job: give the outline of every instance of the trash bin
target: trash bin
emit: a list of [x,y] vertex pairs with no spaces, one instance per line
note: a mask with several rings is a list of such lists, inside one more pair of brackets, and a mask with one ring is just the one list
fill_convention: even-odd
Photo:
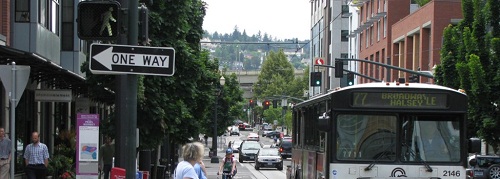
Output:
[[[158,165],[156,176],[156,178],[154,179],[165,179],[166,166],[164,165]],[[151,168],[151,173],[147,173],[151,176],[153,175],[154,170],[154,166],[152,163]],[[149,177],[152,179],[154,178]]]

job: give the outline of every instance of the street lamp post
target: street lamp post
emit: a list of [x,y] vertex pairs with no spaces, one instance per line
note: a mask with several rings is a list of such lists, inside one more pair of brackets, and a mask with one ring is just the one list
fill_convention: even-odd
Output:
[[217,111],[219,96],[225,83],[225,79],[222,75],[219,82],[221,86],[217,85],[217,89],[216,96],[214,115],[214,124],[213,128],[214,128],[212,140],[212,154],[211,163],[219,163],[219,159],[217,155],[217,139],[218,135],[217,128]]

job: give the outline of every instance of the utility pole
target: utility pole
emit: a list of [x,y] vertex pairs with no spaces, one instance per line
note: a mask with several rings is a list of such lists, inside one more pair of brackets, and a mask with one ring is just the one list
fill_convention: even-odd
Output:
[[[117,89],[116,100],[117,114],[116,118],[117,132],[117,137],[115,141],[115,159],[116,166],[126,169],[126,178],[136,178],[136,145],[137,111],[137,89],[138,87],[136,74],[127,74],[123,75],[115,75],[115,81]],[[138,0],[120,0],[120,4],[122,5],[122,11],[124,19],[122,28],[126,32],[120,35],[119,44],[126,45],[138,45]]]

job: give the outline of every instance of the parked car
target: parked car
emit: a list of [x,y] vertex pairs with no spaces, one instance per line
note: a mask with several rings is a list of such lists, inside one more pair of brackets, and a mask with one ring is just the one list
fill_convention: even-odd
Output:
[[290,139],[283,139],[280,143],[278,149],[279,147],[279,150],[283,159],[285,159],[291,157],[292,153],[292,140]]
[[279,170],[283,170],[283,161],[278,150],[275,148],[263,148],[261,149],[260,149],[256,156],[255,161],[255,169],[258,170],[261,168],[276,168]]
[[468,167],[466,170],[467,179],[500,179],[500,156],[478,155],[473,156],[469,157],[468,161]]
[[262,145],[260,142],[256,141],[249,141],[247,140],[242,142],[239,148],[239,162],[242,163],[245,161],[254,161],[255,159],[255,157],[258,152],[262,147]]
[[239,148],[241,144],[243,141],[239,140],[234,140],[236,141],[232,141],[231,148],[232,148],[234,153],[239,153]]
[[259,135],[258,135],[255,133],[251,133],[247,136],[247,140],[252,141],[259,141],[260,139]]
[[238,128],[237,127],[233,127],[230,132],[230,136],[235,135],[241,136],[240,135],[240,133]]

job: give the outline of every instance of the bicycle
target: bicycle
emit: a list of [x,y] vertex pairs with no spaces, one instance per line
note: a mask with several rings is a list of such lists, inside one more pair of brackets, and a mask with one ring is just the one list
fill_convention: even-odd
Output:
[[[233,176],[229,173],[231,172],[222,172],[221,179],[232,179]],[[218,175],[221,173],[217,172],[217,176]],[[218,176],[217,178],[219,179]]]

